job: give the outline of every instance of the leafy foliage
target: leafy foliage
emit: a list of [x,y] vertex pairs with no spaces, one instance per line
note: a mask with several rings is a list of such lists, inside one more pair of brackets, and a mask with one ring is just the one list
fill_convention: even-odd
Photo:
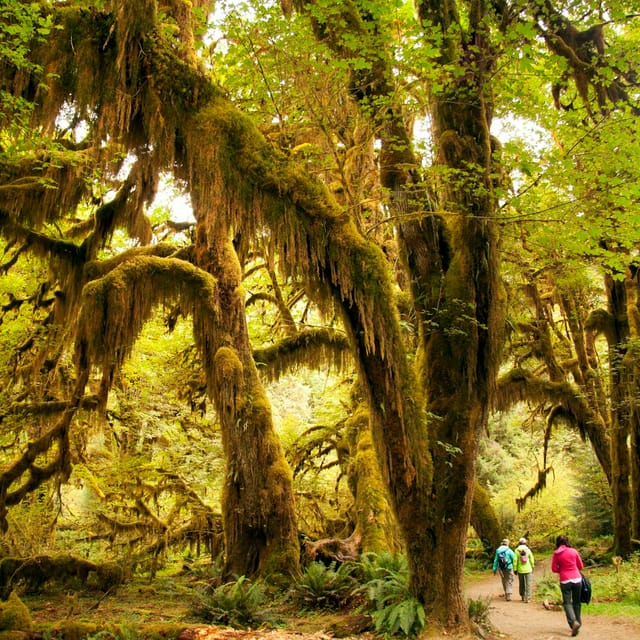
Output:
[[208,623],[223,624],[240,628],[255,628],[264,622],[264,615],[262,608],[266,601],[265,588],[261,583],[250,581],[242,575],[238,580],[224,584],[212,589],[207,585],[196,588],[192,608],[192,613]]
[[378,555],[368,553],[360,564],[364,574],[368,579],[361,589],[366,594],[377,633],[391,636],[400,634],[409,637],[414,637],[424,628],[426,620],[424,608],[415,596],[409,592],[409,573],[406,557],[400,554],[389,554],[385,553]]
[[640,593],[638,586],[640,579],[640,553],[635,552],[627,562],[618,557],[614,557],[606,569],[590,573],[595,601],[599,600],[606,601],[612,599],[616,601],[640,608]]
[[573,457],[575,461],[577,486],[570,506],[575,518],[576,528],[576,535],[589,539],[608,534],[612,531],[613,523],[611,493],[601,468],[594,459],[590,451],[585,452],[578,452]]
[[551,469],[544,494],[544,499],[529,501],[519,511],[516,501],[524,495],[536,481],[542,462],[540,454],[544,431],[544,422],[536,415],[529,417],[524,406],[518,406],[507,414],[494,416],[490,422],[490,434],[481,442],[478,472],[480,483],[489,489],[497,517],[505,533],[517,538],[525,531],[536,540],[551,539],[558,528],[573,523],[572,496],[581,482],[574,472],[579,466],[566,462],[577,458],[589,460],[593,457],[583,444],[570,433],[558,433],[551,444],[550,461]]
[[312,562],[305,569],[302,576],[296,581],[290,592],[293,601],[306,609],[335,609],[343,607],[352,599],[355,582],[353,575],[354,565],[347,563],[336,566],[336,562],[328,566],[318,562]]

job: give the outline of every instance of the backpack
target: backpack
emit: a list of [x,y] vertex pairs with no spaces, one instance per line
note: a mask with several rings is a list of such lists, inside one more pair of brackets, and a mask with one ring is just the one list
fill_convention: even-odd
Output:
[[507,557],[506,550],[503,550],[499,552],[498,557],[498,567],[502,570],[506,570],[508,567],[508,561]]
[[581,603],[589,604],[591,599],[592,593],[592,589],[591,584],[588,578],[584,575],[582,575],[581,591],[581,595],[580,599]]
[[520,564],[527,564],[528,562],[528,554],[526,550],[527,549],[521,549],[520,552]]

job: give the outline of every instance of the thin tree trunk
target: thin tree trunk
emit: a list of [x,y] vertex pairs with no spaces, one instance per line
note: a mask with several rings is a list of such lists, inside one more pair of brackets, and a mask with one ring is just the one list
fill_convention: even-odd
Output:
[[629,423],[630,486],[631,502],[631,528],[632,544],[636,550],[640,547],[640,354],[638,350],[640,346],[640,281],[638,277],[638,273],[635,269],[627,272],[625,280],[625,289],[630,338],[624,362],[628,378],[627,401],[628,405]]
[[640,414],[637,407],[633,415],[631,438],[631,469],[632,489],[631,493],[632,497],[632,532],[634,548],[637,550],[640,546]]
[[631,464],[628,443],[631,416],[627,400],[628,380],[623,362],[629,337],[629,327],[627,315],[627,299],[624,283],[611,277],[606,277],[606,285],[609,310],[614,322],[613,335],[614,344],[609,344],[611,403],[611,445],[612,467],[612,489],[614,520],[614,550],[618,554],[626,558],[631,552],[631,503],[630,484]]

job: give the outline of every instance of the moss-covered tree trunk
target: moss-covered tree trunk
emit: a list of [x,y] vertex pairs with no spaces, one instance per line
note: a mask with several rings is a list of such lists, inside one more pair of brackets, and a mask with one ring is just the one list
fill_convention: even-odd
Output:
[[478,483],[476,483],[472,507],[470,523],[473,527],[478,537],[481,541],[485,552],[490,556],[504,535],[499,521],[490,500],[490,496],[487,490]]
[[[299,571],[299,548],[291,472],[273,425],[271,409],[254,362],[246,322],[241,268],[226,226],[221,218],[210,215],[209,202],[204,201],[194,178],[192,196],[197,221],[195,254],[197,265],[214,276],[217,283],[216,291],[217,331],[211,332],[211,318],[194,313],[194,334],[205,365],[210,394],[214,400],[221,428],[226,468],[222,502],[225,543],[225,562],[223,571],[224,577],[253,576],[296,575]],[[193,175],[206,175],[208,171],[204,170]]]
[[[358,359],[360,376],[368,398],[373,439],[392,504],[407,547],[412,590],[423,603],[429,616],[449,627],[466,625],[468,617],[462,582],[464,556],[473,495],[479,439],[485,428],[499,359],[501,321],[495,207],[491,177],[493,170],[489,133],[491,101],[487,84],[492,58],[483,34],[484,3],[473,3],[469,28],[461,24],[454,3],[425,2],[416,4],[430,43],[442,39],[440,92],[430,94],[434,146],[439,147],[444,179],[427,187],[446,216],[436,213],[419,180],[419,165],[403,115],[394,98],[393,66],[385,54],[386,41],[374,35],[382,32],[371,13],[346,3],[341,21],[334,14],[323,20],[317,7],[312,20],[317,36],[329,44],[338,55],[351,60],[350,39],[357,37],[363,44],[361,51],[370,64],[353,66],[351,93],[372,120],[381,138],[380,179],[398,210],[400,245],[418,318],[421,341],[418,369],[419,389],[409,386],[415,371],[393,381],[364,340],[362,322],[352,308],[345,308],[345,324],[350,328]],[[413,404],[426,403],[427,424],[419,424],[402,416],[384,393],[390,382]],[[422,452],[423,462],[414,467],[398,463],[407,460],[407,448]]]
[[364,407],[359,407],[345,426],[348,430],[352,456],[349,472],[349,483],[354,499],[354,516],[355,526],[353,535],[358,539],[362,552],[398,551],[400,547],[399,533],[387,495],[386,488],[380,473],[369,425],[369,411]]
[[636,550],[640,545],[640,408],[636,406],[634,410],[632,424],[630,447],[632,459],[631,461],[632,481],[632,498],[633,504],[632,515],[633,519],[632,524],[632,529],[633,543]]
[[630,460],[631,542],[636,551],[640,546],[640,280],[636,269],[632,269],[627,272],[625,279],[625,287],[627,310],[627,316],[629,323],[629,341],[624,360],[624,365],[627,382],[627,401],[629,421],[629,440],[628,444]]
[[444,68],[458,68],[459,74],[444,77],[444,86],[430,93],[433,138],[439,148],[439,161],[443,168],[443,180],[438,186],[439,206],[446,214],[448,242],[438,240],[433,247],[442,257],[440,287],[425,287],[421,332],[421,377],[430,425],[430,449],[434,467],[427,521],[418,524],[426,529],[428,566],[413,566],[414,590],[422,594],[426,605],[451,624],[456,616],[466,618],[466,601],[461,587],[465,547],[474,491],[479,440],[486,427],[494,389],[502,340],[502,297],[499,276],[499,252],[492,176],[498,173],[493,161],[490,131],[492,104],[489,74],[493,59],[485,23],[488,8],[482,1],[469,4],[469,28],[461,30],[455,5],[426,0],[418,4],[418,14],[423,21],[439,31],[443,39],[439,61]]
[[628,444],[630,421],[629,405],[627,401],[628,379],[623,362],[628,345],[629,333],[629,326],[627,314],[627,301],[624,281],[608,277],[605,281],[609,311],[612,321],[608,338],[609,342],[611,422],[612,493],[614,518],[614,545],[616,553],[626,558],[631,553],[631,529],[630,458]]

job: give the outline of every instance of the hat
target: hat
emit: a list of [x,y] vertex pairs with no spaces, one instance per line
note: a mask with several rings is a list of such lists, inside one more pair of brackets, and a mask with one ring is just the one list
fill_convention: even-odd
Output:
[[509,545],[509,540],[510,539],[504,538],[501,543],[503,545]]
[[519,544],[527,544],[527,542],[526,538],[522,537],[519,540]]

